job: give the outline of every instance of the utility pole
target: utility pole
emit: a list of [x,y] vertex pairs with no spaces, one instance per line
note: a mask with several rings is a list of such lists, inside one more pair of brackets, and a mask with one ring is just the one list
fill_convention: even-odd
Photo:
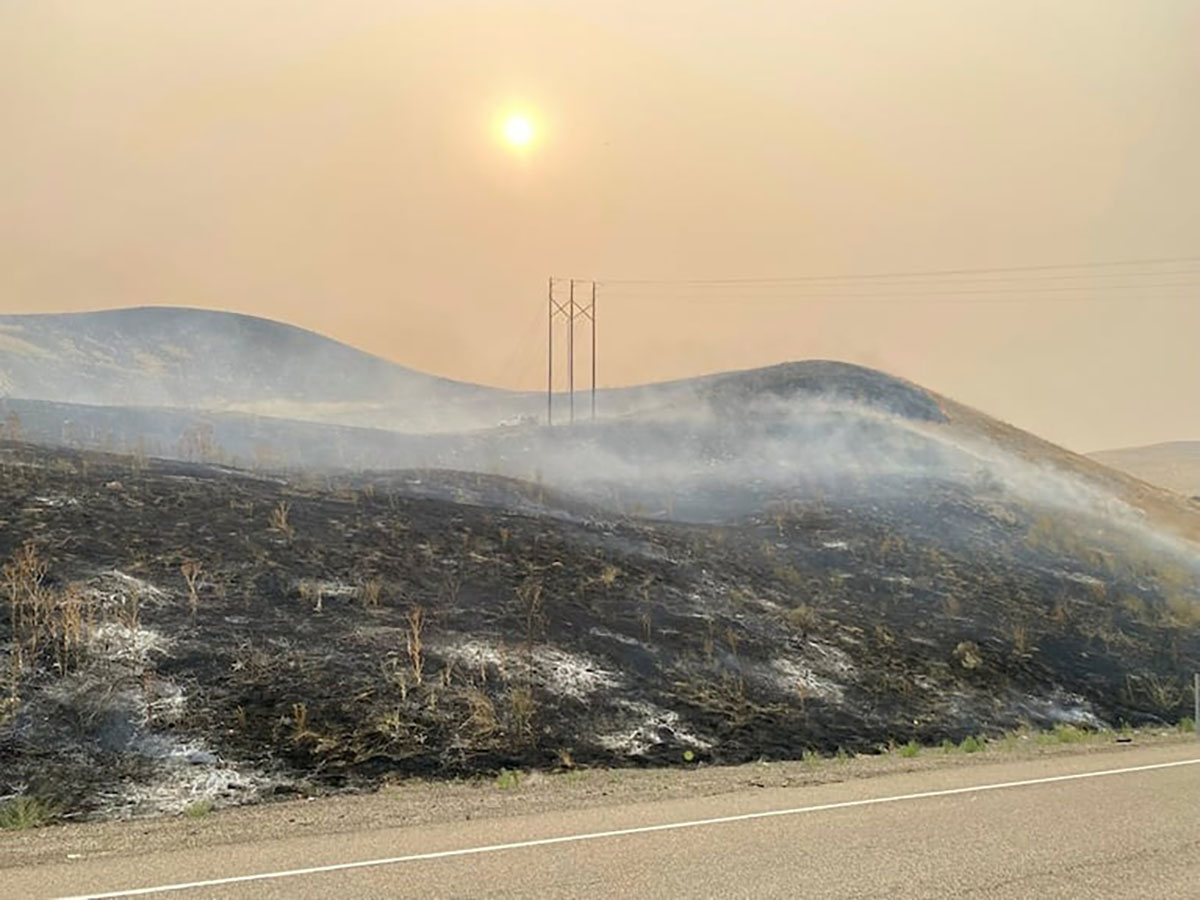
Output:
[[554,313],[554,277],[549,277],[548,282],[548,353],[547,357],[548,367],[547,396],[547,426],[552,425],[553,403],[553,335]]
[[596,352],[596,283],[593,279],[591,286],[591,300],[589,308],[589,315],[591,326],[591,419],[594,423],[596,417],[596,373],[597,369]]
[[576,314],[575,291],[575,279],[571,278],[569,282],[569,302],[570,314],[568,318],[568,382],[569,404],[569,423],[574,425],[575,417],[575,406],[574,401],[575,397],[574,384],[574,348],[575,344],[574,329]]
[[548,281],[547,401],[547,425],[553,425],[554,363],[555,320],[560,316],[567,322],[567,351],[566,355],[569,419],[570,424],[575,422],[575,324],[577,319],[586,320],[590,329],[591,353],[591,415],[593,422],[596,417],[596,384],[597,362],[596,308],[597,286],[595,281],[590,281],[590,299],[586,304],[577,300],[577,286],[587,283],[577,279],[567,279],[569,293],[565,304],[555,296],[555,286],[565,280],[552,277]]

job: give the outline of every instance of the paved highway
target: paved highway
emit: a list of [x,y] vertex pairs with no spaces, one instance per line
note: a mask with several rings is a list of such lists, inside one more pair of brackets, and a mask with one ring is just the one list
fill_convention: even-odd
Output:
[[0,871],[0,896],[13,897],[327,898],[576,897],[947,897],[1200,897],[1200,747],[1177,745],[905,773],[817,786],[753,790],[710,797],[429,826],[294,837],[249,843],[146,853],[126,852]]

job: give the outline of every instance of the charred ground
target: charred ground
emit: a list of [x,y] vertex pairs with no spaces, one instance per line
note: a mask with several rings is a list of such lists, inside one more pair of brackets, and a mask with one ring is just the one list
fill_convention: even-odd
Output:
[[725,520],[705,524],[652,521],[524,481],[469,473],[425,470],[373,475],[257,475],[211,467],[8,444],[0,446],[0,557],[9,561],[0,631],[6,699],[0,715],[0,796],[28,792],[79,815],[179,809],[198,796],[236,803],[281,792],[362,787],[399,773],[460,774],[517,766],[672,764],[688,757],[724,761],[873,748],[892,740],[934,741],[1031,724],[1172,721],[1184,713],[1185,674],[1200,665],[1195,570],[1079,516],[1032,507],[954,480],[894,475],[826,492],[812,484],[728,503]]

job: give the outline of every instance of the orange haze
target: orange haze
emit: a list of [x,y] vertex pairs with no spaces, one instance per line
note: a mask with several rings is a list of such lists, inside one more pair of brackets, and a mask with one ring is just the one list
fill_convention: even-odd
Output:
[[[165,303],[224,308],[290,321],[429,372],[513,387],[537,387],[544,376],[544,282],[549,274],[612,279],[757,278],[1200,256],[1200,4],[1164,0],[946,0],[743,2],[600,0],[550,3],[350,0],[42,0],[0,3],[0,312],[26,312]],[[1168,277],[1095,278],[1099,291],[1022,292],[1033,282],[1010,280],[1007,291],[925,297],[940,287],[882,282],[881,296],[831,299],[817,290],[610,287],[601,291],[602,383],[620,384],[807,357],[840,358],[888,369],[1080,450],[1200,436],[1200,285],[1200,264]],[[520,155],[496,140],[496,115],[518,106],[536,115],[537,142]]]

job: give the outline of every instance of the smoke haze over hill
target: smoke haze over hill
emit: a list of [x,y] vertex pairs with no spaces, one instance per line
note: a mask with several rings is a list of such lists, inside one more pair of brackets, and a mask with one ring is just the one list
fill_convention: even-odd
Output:
[[[11,126],[0,150],[0,311],[18,313],[171,304],[228,309],[297,323],[425,372],[509,388],[536,389],[543,379],[544,287],[547,275],[666,280],[852,275],[1198,257],[1200,226],[1189,201],[1200,194],[1195,3],[1062,0],[1045,16],[1031,2],[781,3],[657,3],[433,2],[194,4],[184,18],[171,5],[135,0],[81,2],[0,3],[0,120]],[[613,386],[811,358],[841,359],[902,375],[1078,451],[1198,437],[1200,404],[1159,387],[1200,385],[1196,262],[1168,265],[723,288],[608,284],[603,289],[602,382]],[[540,143],[515,155],[493,133],[496,114],[523,105],[538,121]]]
[[[1200,507],[890,374],[840,362],[808,361],[601,392],[598,420],[548,426],[536,422],[545,398],[435,379],[277,322],[196,310],[147,309],[78,316],[9,317],[0,322],[0,475],[0,559],[7,559],[8,615],[0,617],[0,644],[20,661],[0,715],[0,794],[32,790],[80,816],[176,811],[200,793],[220,804],[248,803],[277,789],[368,786],[393,773],[460,774],[543,763],[565,745],[580,760],[613,765],[671,762],[686,750],[717,762],[875,746],[893,739],[936,741],[1021,725],[1099,727],[1177,719],[1183,704],[1179,668],[1200,665]],[[39,630],[75,610],[87,639],[66,643]],[[245,408],[285,410],[298,418],[249,414]]]
[[697,521],[719,521],[761,510],[770,502],[811,496],[902,496],[928,485],[955,485],[969,493],[1093,518],[1132,534],[1163,527],[1188,540],[1200,535],[1186,508],[1121,476],[885,373],[841,363],[813,361],[600,392],[600,420],[552,430],[527,423],[544,415],[544,397],[452,382],[408,370],[301,329],[252,317],[185,309],[158,308],[57,316],[0,318],[0,372],[14,410],[24,411],[26,432],[40,440],[234,464],[366,469],[442,468],[503,475],[540,482],[590,498]]

